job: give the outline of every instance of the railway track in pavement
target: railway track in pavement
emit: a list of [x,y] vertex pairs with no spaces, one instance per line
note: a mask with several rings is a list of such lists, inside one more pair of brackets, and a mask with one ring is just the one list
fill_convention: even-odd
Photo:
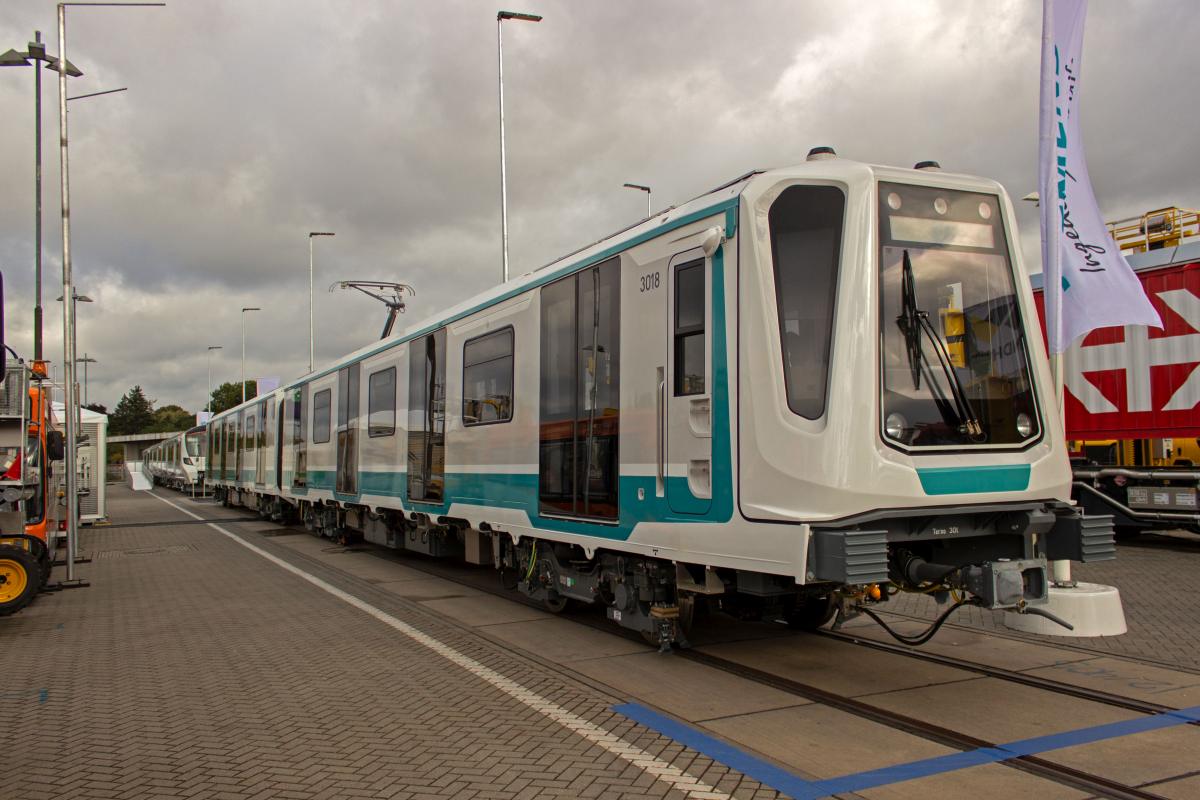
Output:
[[[743,664],[695,649],[678,649],[675,656],[886,726],[963,752],[998,747],[1001,743],[986,740],[922,719],[890,710],[860,699],[846,696],[778,674]],[[864,647],[926,661],[1001,680],[1145,714],[1158,714],[1171,711],[1170,707],[956,658],[864,639],[840,632],[821,631],[816,634]],[[1162,796],[1147,790],[1033,755],[1020,755],[996,762],[1097,796],[1127,800],[1163,800]],[[491,571],[454,563],[443,563],[423,557],[360,544],[352,548],[370,551],[376,556],[473,589],[538,608],[543,606],[498,585]],[[636,634],[614,627],[605,618],[584,614],[570,614],[568,618],[577,623],[632,640],[641,641]],[[244,522],[258,524],[262,519],[248,515]]]

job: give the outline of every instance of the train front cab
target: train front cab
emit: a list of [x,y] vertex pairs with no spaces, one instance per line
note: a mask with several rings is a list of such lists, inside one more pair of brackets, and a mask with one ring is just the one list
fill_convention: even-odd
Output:
[[739,510],[767,532],[789,529],[799,542],[796,580],[810,599],[838,595],[844,609],[887,598],[895,590],[961,593],[982,606],[1038,613],[1048,599],[1048,559],[1097,560],[1114,557],[1110,520],[1084,517],[1070,502],[1070,471],[1047,364],[1033,340],[1037,318],[1015,246],[1012,206],[999,184],[966,176],[829,161],[754,182],[742,196],[743,258],[739,331]]

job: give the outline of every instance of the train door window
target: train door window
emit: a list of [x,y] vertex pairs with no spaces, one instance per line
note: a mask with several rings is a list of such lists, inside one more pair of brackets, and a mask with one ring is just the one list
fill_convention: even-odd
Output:
[[704,262],[702,259],[679,265],[675,270],[674,368],[674,396],[681,396],[701,394],[705,392],[706,365],[705,296],[705,279]]
[[354,363],[338,371],[338,388],[339,402],[338,407],[336,492],[357,493],[357,422],[359,414],[360,374],[360,364]]
[[446,338],[445,329],[433,333],[412,341],[409,346],[410,385],[408,447],[408,495],[411,500],[441,503],[444,498],[445,424],[445,370]]
[[308,386],[305,385],[293,391],[292,420],[292,442],[295,452],[295,463],[293,477],[293,488],[303,488],[307,486],[307,408]]
[[619,351],[619,258],[615,258],[543,287],[541,291],[541,331],[539,469],[539,507],[546,513],[609,519],[618,517]]
[[462,413],[464,426],[469,426],[511,421],[513,412],[513,369],[514,333],[511,327],[468,340],[464,345],[463,356],[463,400]]
[[392,436],[395,432],[396,408],[396,367],[374,372],[369,376],[368,397],[368,434],[370,438]]
[[312,440],[314,444],[330,442],[331,418],[331,389],[325,389],[314,394],[313,405]]
[[845,193],[835,186],[800,185],[786,188],[770,207],[769,222],[787,402],[792,412],[810,419],[820,419],[825,410],[845,202]]

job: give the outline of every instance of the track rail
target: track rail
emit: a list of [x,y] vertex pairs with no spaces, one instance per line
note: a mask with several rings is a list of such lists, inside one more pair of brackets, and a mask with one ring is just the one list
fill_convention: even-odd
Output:
[[[1176,710],[1174,707],[1115,694],[1101,690],[1077,686],[1050,679],[1021,672],[965,660],[941,654],[917,650],[871,639],[862,638],[846,632],[819,630],[816,635],[841,641],[867,648],[966,671],[989,677],[1142,713],[1155,714]],[[1200,722],[1191,722],[1192,725],[1200,725]]]
[[[681,657],[845,712],[961,751],[996,747],[998,743],[984,740],[906,715],[901,714],[855,699],[846,697],[771,673],[698,651],[688,650],[677,653]],[[1123,800],[1164,800],[1162,796],[1100,776],[1034,756],[1018,756],[999,763],[1096,795]]]
[[[680,648],[675,655],[808,700],[962,751],[993,747],[997,744],[851,698],[696,650]],[[1121,800],[1165,800],[1162,796],[1136,787],[1034,756],[1019,756],[998,763],[1099,796]],[[1046,690],[1149,714],[1172,710],[1168,707],[1032,676],[891,645],[863,640],[865,646],[879,644],[879,650],[893,650],[901,654],[945,658],[947,665],[974,672],[993,670],[992,677],[1033,685]],[[539,604],[487,581],[468,581],[455,569],[440,568],[435,561],[404,558],[403,563],[420,571],[494,595],[540,608]],[[641,641],[634,633],[615,628],[606,620],[594,620],[575,615],[570,619],[595,629]],[[844,634],[830,633],[833,638],[858,639]]]
[[[998,743],[985,740],[930,722],[906,715],[697,650],[676,650],[677,656],[868,720],[961,751],[995,747]],[[1080,688],[1056,681],[922,651],[916,651],[843,633],[825,631],[818,634],[877,650],[898,654],[1082,699],[1149,714],[1173,710],[1169,707],[1095,690]],[[1124,800],[1166,800],[1161,795],[1035,756],[1016,756],[998,763],[1099,796]],[[389,560],[470,588],[536,607],[542,606],[486,580],[469,580],[456,569],[447,569],[425,558],[403,558],[389,550],[366,546]],[[613,627],[609,622],[572,615],[571,619],[586,626],[639,641],[636,635]],[[251,516],[240,520],[222,519],[226,522],[256,523],[262,520]]]

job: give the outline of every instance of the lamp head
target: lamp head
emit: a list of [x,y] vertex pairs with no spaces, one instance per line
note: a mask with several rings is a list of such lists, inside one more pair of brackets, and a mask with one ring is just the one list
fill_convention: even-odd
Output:
[[[47,61],[46,69],[57,72],[60,72],[60,65],[63,60],[55,57],[47,56],[45,60]],[[68,60],[66,60],[66,67],[65,71],[67,76],[72,77],[80,77],[84,74]]]
[[504,11],[500,11],[497,15],[497,20],[513,20],[534,22],[538,22],[542,21],[543,17],[536,15],[524,13]]
[[29,66],[29,62],[27,59],[27,54],[22,53],[13,49],[10,49],[0,55],[0,67],[5,66]]

